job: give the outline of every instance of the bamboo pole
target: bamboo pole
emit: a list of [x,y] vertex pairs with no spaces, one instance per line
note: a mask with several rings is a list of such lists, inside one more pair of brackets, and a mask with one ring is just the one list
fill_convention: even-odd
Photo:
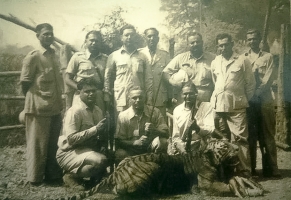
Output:
[[0,127],[0,130],[7,130],[16,129],[25,128],[25,126],[23,125],[12,125],[10,126],[4,126]]
[[[10,16],[5,15],[1,14],[0,13],[0,18],[1,18],[7,21],[11,22],[24,28],[30,30],[34,32],[36,32],[35,27],[32,26],[22,21],[16,17],[10,14]],[[55,41],[60,44],[63,45],[67,44],[67,43],[56,37],[54,37]],[[73,52],[74,52],[78,51],[72,47],[71,47]]]
[[22,71],[6,71],[4,72],[0,72],[0,77],[15,76],[20,76],[21,72]]

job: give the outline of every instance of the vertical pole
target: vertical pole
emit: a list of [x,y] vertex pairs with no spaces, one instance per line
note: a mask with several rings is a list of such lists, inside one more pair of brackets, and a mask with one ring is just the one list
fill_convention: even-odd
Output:
[[202,33],[202,2],[203,1],[199,0],[199,31],[201,35]]
[[264,52],[265,51],[269,52],[269,46],[267,42],[267,38],[269,26],[270,20],[268,19],[270,19],[272,4],[272,0],[266,0],[267,2],[268,7],[267,8],[264,24],[264,28],[262,38],[261,44],[261,48]]
[[287,127],[286,108],[285,98],[284,91],[284,75],[285,71],[284,67],[285,55],[285,51],[286,31],[286,27],[283,23],[281,26],[281,43],[279,59],[278,76],[278,94],[277,103],[276,124],[276,139],[277,141],[282,143],[286,143],[287,133],[288,128]]

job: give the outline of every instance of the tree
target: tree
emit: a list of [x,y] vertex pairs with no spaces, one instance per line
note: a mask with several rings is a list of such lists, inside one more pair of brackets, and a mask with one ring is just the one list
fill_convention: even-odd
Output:
[[[239,0],[241,1],[233,0],[161,0],[161,10],[167,12],[166,23],[171,33],[173,33],[176,37],[185,41],[187,33],[191,31],[200,31],[204,37],[205,47],[211,51],[215,51],[215,44],[214,39],[217,34],[221,32],[226,32],[231,33],[235,41],[241,41],[245,39],[245,33],[248,28],[256,28],[262,31],[263,30],[264,22],[267,6],[267,0],[258,0],[254,1],[250,0]],[[270,29],[276,31],[280,30],[280,24],[285,23],[289,23],[289,5],[288,0],[273,1],[273,7],[270,26]],[[272,37],[270,43],[276,38],[273,37],[279,37],[279,32]],[[243,42],[236,44],[238,48],[242,48]]]
[[[127,24],[122,15],[122,14],[126,12],[125,10],[120,7],[118,7],[113,10],[112,10],[110,14],[106,15],[101,19],[98,20],[95,24],[91,25],[88,25],[82,30],[88,32],[92,30],[97,30],[101,32],[103,37],[104,42],[103,53],[108,54],[108,55],[112,52],[118,49],[122,44],[120,37],[120,33],[119,32],[120,28]],[[144,46],[144,42],[143,37],[139,34],[138,33],[137,40],[137,44],[136,45],[138,48]]]

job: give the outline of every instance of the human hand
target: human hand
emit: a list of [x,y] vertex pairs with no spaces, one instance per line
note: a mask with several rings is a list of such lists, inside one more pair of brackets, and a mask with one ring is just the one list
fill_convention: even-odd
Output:
[[200,128],[197,124],[197,122],[194,118],[194,120],[192,120],[189,122],[190,126],[189,128],[192,130],[196,130],[194,131],[198,132],[200,131]]
[[107,121],[107,119],[105,118],[101,120],[101,122],[100,120],[96,126],[96,132],[97,134],[104,131],[106,127]]
[[143,147],[143,146],[147,145],[148,139],[148,137],[144,135],[142,135],[139,139],[134,141],[133,144],[135,146]]
[[149,122],[145,123],[145,132],[148,134],[152,133],[155,129],[154,125],[151,123],[147,123]]

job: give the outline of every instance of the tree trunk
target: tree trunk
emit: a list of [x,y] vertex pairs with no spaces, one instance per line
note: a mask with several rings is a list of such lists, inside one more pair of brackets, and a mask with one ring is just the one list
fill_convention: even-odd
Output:
[[277,142],[285,144],[290,144],[290,134],[289,111],[289,100],[290,96],[289,92],[290,88],[286,87],[290,85],[289,83],[290,75],[289,77],[290,72],[290,68],[288,65],[288,60],[289,60],[287,55],[286,52],[289,52],[285,49],[290,45],[286,45],[286,44],[288,40],[288,30],[286,25],[282,24],[281,27],[281,47],[279,59],[278,78],[278,95],[277,102],[276,125],[276,138]]

